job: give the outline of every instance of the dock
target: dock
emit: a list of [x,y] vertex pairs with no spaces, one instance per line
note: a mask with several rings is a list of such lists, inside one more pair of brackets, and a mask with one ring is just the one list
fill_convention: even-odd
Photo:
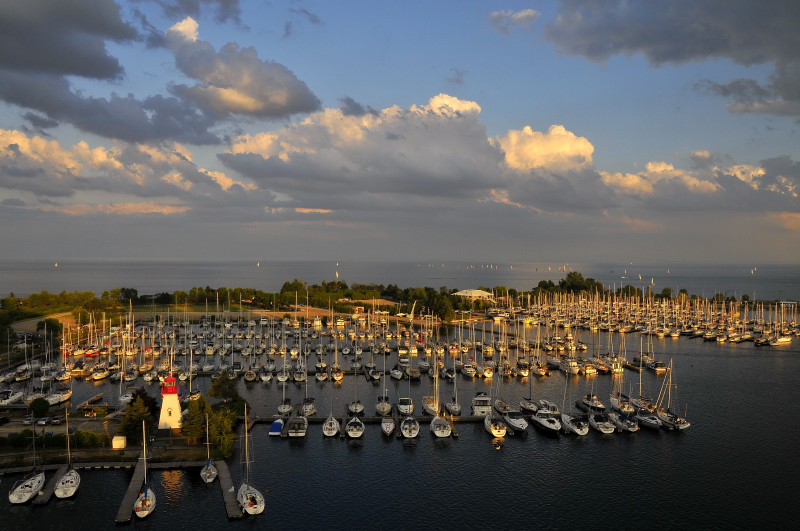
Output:
[[241,508],[238,503],[230,472],[225,461],[219,460],[213,462],[217,469],[219,482],[228,519],[241,519],[243,515]]
[[68,464],[64,464],[60,466],[56,472],[47,483],[45,487],[33,501],[33,505],[46,505],[54,493],[55,486],[59,479],[67,472]]
[[130,523],[135,503],[139,495],[141,487],[144,482],[145,466],[144,460],[140,457],[134,470],[132,479],[124,496],[115,520],[116,523]]

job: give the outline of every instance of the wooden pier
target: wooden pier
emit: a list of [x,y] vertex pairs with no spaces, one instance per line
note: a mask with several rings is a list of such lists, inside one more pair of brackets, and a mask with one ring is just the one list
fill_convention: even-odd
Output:
[[55,486],[59,479],[67,472],[68,464],[62,464],[44,488],[33,501],[33,505],[46,505],[54,493]]
[[236,498],[236,493],[232,481],[228,467],[225,461],[220,460],[213,463],[217,469],[219,482],[227,515],[229,519],[241,519],[243,514]]
[[144,479],[145,467],[144,460],[140,457],[134,470],[132,479],[124,496],[115,520],[116,523],[130,523],[135,503],[139,495]]

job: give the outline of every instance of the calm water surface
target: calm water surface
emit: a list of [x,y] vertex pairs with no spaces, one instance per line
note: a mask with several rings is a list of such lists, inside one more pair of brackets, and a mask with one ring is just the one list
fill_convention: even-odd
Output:
[[517,262],[494,264],[473,264],[457,262],[422,262],[416,261],[382,262],[275,261],[266,262],[97,261],[78,261],[54,262],[38,260],[0,260],[0,298],[12,292],[19,297],[46,290],[52,293],[79,291],[93,291],[99,296],[103,291],[121,287],[136,288],[141,295],[181,290],[188,291],[193,287],[247,287],[270,292],[279,291],[284,282],[297,278],[312,284],[335,280],[336,276],[349,283],[397,284],[400,288],[421,287],[468,289],[501,286],[530,291],[542,280],[560,281],[572,269],[601,282],[609,289],[630,285],[643,290],[650,286],[656,294],[668,286],[675,294],[681,289],[708,299],[718,292],[740,299],[744,293],[762,300],[800,299],[800,266],[767,264],[742,265],[632,264]]

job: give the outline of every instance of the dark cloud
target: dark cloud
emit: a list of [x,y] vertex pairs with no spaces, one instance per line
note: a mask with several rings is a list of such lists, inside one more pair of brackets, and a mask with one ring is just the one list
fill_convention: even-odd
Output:
[[163,31],[157,28],[149,22],[145,14],[135,8],[132,13],[133,17],[139,20],[139,24],[144,34],[144,40],[147,48],[161,48],[167,46],[167,41]]
[[239,0],[128,0],[134,3],[149,3],[154,2],[160,6],[165,16],[171,19],[183,18],[187,16],[191,16],[196,18],[200,17],[202,11],[208,8],[214,12],[214,19],[219,22],[225,22],[231,20],[240,23],[241,9],[239,4]]
[[290,8],[289,10],[292,14],[296,15],[305,20],[313,24],[318,25],[322,23],[319,17],[315,14],[311,12],[304,8],[294,9],[296,8]]
[[338,99],[340,105],[340,109],[345,116],[362,116],[368,113],[374,115],[378,115],[379,113],[369,105],[365,106],[357,102],[353,98],[346,96]]
[[106,40],[122,43],[137,39],[137,32],[132,26],[120,18],[119,6],[111,0],[27,0],[23,2],[7,1],[0,3],[0,68],[20,72],[42,73],[60,75],[75,75],[88,78],[115,79],[122,76],[123,70],[117,59],[109,55],[105,47]]
[[287,38],[291,36],[293,30],[293,26],[292,22],[288,21],[285,24],[283,38]]
[[6,206],[21,207],[26,205],[27,204],[23,201],[17,198],[9,198],[0,202],[0,204]]
[[451,68],[448,76],[444,79],[449,83],[455,84],[460,86],[464,84],[464,76],[467,72],[466,70],[455,68]]
[[706,1],[680,0],[669,2],[652,2],[644,0],[561,0],[557,17],[545,27],[545,34],[560,53],[583,57],[595,63],[603,63],[616,54],[629,55],[642,53],[652,66],[674,65],[711,59],[727,59],[744,66],[773,63],[776,68],[765,86],[753,80],[737,80],[728,84],[721,84],[707,80],[699,83],[697,89],[732,98],[740,104],[728,107],[734,112],[761,112],[779,114],[800,113],[800,106],[787,107],[783,102],[767,101],[772,96],[790,103],[800,102],[800,8],[800,3],[793,0],[780,0],[768,2],[753,2],[749,0]]
[[294,114],[316,111],[322,106],[315,94],[285,66],[274,61],[260,60],[257,51],[251,47],[240,48],[237,43],[228,43],[217,52],[210,43],[195,37],[198,23],[188,18],[167,30],[167,39],[175,57],[175,64],[182,73],[201,82],[195,85],[173,85],[171,89],[173,93],[201,108],[206,112],[221,117],[235,114],[266,118],[286,118]]
[[41,116],[31,112],[26,112],[28,113],[23,114],[23,118],[29,122],[33,127],[41,129],[53,128],[58,126],[59,122],[55,120]]
[[113,94],[108,98],[84,97],[71,91],[67,80],[63,77],[40,74],[20,74],[0,71],[0,98],[8,102],[44,113],[48,119],[69,122],[79,129],[91,133],[132,142],[144,142],[170,139],[195,144],[218,144],[221,140],[208,129],[214,124],[214,119],[198,111],[180,99],[158,95],[139,100],[130,95],[123,97]]

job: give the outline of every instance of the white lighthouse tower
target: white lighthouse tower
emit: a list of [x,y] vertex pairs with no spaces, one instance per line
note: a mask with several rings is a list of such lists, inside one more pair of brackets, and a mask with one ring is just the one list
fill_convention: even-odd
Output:
[[178,389],[176,380],[171,374],[165,378],[161,392],[162,402],[158,429],[181,429],[181,409],[178,397]]

